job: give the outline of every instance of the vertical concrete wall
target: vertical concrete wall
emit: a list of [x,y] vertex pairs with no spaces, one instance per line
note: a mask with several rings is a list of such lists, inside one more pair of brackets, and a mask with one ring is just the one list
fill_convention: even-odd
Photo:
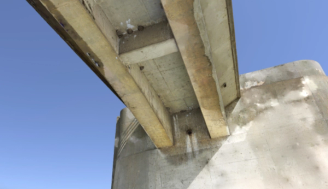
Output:
[[[113,189],[185,189],[250,188],[266,188],[270,189],[283,188],[309,188],[324,189],[328,187],[328,78],[316,61],[298,61],[279,66],[242,75],[240,79],[242,93],[241,98],[226,107],[227,117],[231,136],[218,139],[210,139],[204,120],[199,109],[178,113],[172,117],[174,124],[174,147],[162,149],[156,149],[140,125],[136,127],[126,141],[120,154],[116,153],[113,175]],[[132,124],[133,118],[127,119],[129,111],[124,109],[118,122],[117,143],[116,150],[121,145],[120,141],[124,137],[120,129]]]

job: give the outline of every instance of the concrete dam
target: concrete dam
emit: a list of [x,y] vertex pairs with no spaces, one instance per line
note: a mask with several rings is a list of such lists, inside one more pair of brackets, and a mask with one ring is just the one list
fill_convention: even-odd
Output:
[[248,189],[304,188],[327,189],[328,184],[328,78],[318,62],[311,60],[300,60],[253,72],[239,75],[232,4],[231,0],[74,0],[27,0],[31,5],[57,33],[126,106],[118,115],[116,130],[112,183],[112,189]]

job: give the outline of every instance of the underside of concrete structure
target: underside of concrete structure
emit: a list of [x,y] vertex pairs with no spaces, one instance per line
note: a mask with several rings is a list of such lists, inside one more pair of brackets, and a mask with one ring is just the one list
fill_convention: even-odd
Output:
[[137,0],[32,0],[27,0],[48,23],[125,104],[130,110],[158,148],[173,146],[173,124],[171,117],[177,113],[200,108],[207,127],[208,133],[211,138],[216,138],[229,135],[224,108],[240,96],[239,79],[231,0]]
[[242,75],[238,75],[238,67],[231,0],[27,0],[62,38],[116,95],[126,106],[117,122],[113,174],[113,189],[150,189],[249,188],[328,188],[328,101],[328,79],[318,62],[306,60],[294,62]]
[[255,188],[264,189],[290,188],[305,189],[313,188],[320,189],[328,189],[328,78],[316,61],[297,61],[276,67],[245,74],[240,76],[241,92],[241,98],[226,107],[227,119],[231,135],[217,139],[212,139],[208,136],[205,121],[199,108],[177,114],[173,117],[174,123],[174,146],[163,149],[157,149],[142,127],[135,124],[135,118],[127,108],[122,110],[117,126],[114,167],[113,174],[113,189],[129,188],[148,189],[224,189],[251,189]]

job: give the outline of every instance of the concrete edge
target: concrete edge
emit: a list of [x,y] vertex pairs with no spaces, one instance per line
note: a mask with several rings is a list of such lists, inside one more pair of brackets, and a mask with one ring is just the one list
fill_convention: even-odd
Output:
[[326,75],[321,66],[317,61],[311,60],[299,60],[297,61],[291,62],[268,68],[240,75],[240,84],[241,90],[243,90],[262,85],[270,84],[276,82],[288,80],[297,78],[307,76],[317,75],[326,76]]

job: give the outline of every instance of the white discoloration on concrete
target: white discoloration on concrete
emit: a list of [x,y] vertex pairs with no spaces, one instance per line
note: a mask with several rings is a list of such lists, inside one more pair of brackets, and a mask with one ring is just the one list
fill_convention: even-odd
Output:
[[186,153],[191,153],[193,149],[192,148],[190,137],[189,135],[187,138],[186,136]]
[[245,87],[241,89],[243,90],[248,89],[250,89],[248,88],[259,86],[264,84],[264,82],[262,81],[256,82],[258,81],[248,81],[246,82],[245,83]]
[[129,29],[134,29],[135,27],[135,26],[131,24],[131,19],[128,19],[126,22],[126,27]]
[[197,137],[197,133],[193,133],[191,136],[192,144],[194,153],[197,154],[199,153],[199,150]]
[[179,122],[178,116],[176,115],[173,116],[174,124],[173,122],[174,128],[174,132],[176,133],[174,133],[176,138],[180,138]]
[[316,91],[318,88],[317,84],[312,80],[308,77],[304,77],[302,81],[303,84],[309,86],[311,89]]
[[279,105],[279,103],[277,99],[269,99],[268,101],[263,104],[259,103],[255,103],[258,107],[264,109],[265,108],[277,106]]
[[115,138],[115,140],[114,144],[115,148],[118,148],[119,146],[119,138]]

